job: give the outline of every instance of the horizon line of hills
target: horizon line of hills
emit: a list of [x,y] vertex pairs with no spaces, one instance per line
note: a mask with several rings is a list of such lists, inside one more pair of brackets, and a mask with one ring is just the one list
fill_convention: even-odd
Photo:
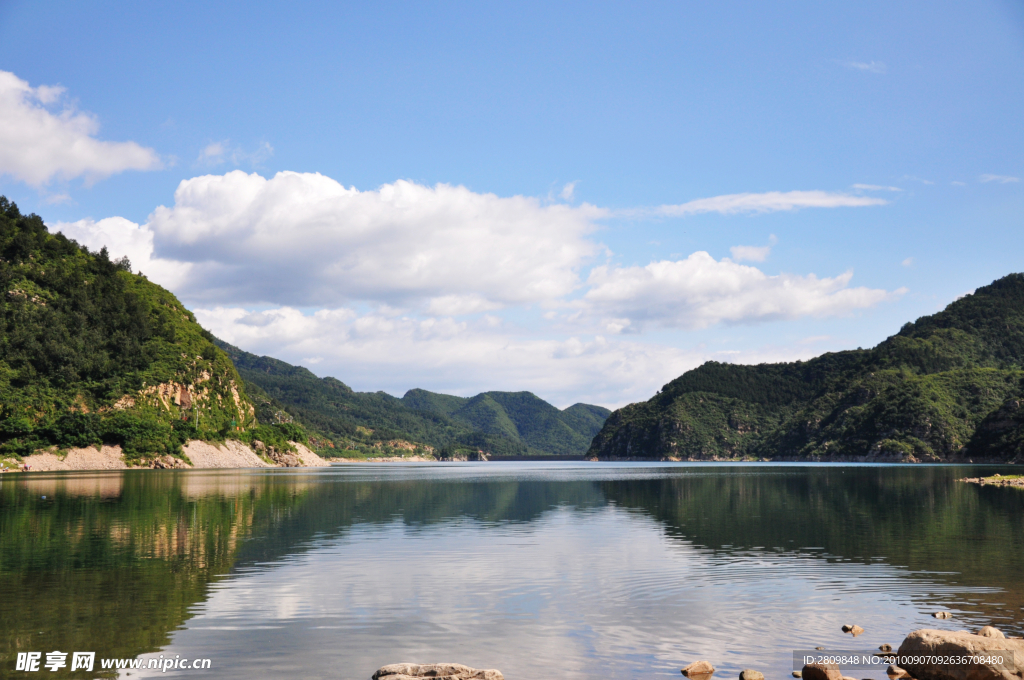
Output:
[[487,392],[467,398],[413,389],[400,398],[381,392],[356,392],[335,377],[319,378],[308,369],[243,351],[213,337],[171,293],[132,271],[126,257],[112,262],[105,247],[96,253],[47,228],[38,215],[22,215],[15,204],[0,196],[0,454],[23,456],[41,449],[117,444],[131,460],[178,453],[187,439],[261,441],[286,448],[288,440],[302,440],[326,455],[382,455],[432,452],[443,459],[481,452],[505,456],[552,455],[610,459],[734,460],[738,459],[956,461],[1024,461],[1024,274],[1010,274],[905,327],[873,349],[827,353],[810,361],[749,366],[708,362],[668,383],[651,399],[614,411],[582,403],[560,410],[529,392]]
[[583,456],[611,411],[600,406],[578,403],[561,410],[529,392],[488,391],[472,397],[460,397],[414,388],[399,398],[384,392],[357,392],[335,377],[320,378],[309,370],[271,357],[252,354],[220,340],[215,343],[230,357],[246,384],[247,392],[256,405],[257,417],[262,421],[276,422],[293,418],[350,450],[370,453],[372,448],[397,449],[395,442],[422,444],[450,453],[482,451],[491,455],[508,456],[548,455]]

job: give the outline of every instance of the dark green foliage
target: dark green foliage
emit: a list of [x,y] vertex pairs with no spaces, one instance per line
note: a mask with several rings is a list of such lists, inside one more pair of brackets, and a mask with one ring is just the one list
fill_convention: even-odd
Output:
[[531,393],[490,392],[467,398],[434,393],[419,389],[410,390],[400,399],[382,392],[368,393],[355,392],[335,378],[319,378],[307,369],[270,358],[253,355],[220,341],[219,345],[232,358],[256,403],[260,421],[266,421],[264,414],[278,421],[294,418],[314,431],[324,433],[332,440],[338,453],[347,449],[370,454],[396,440],[424,444],[454,453],[481,450],[494,455],[528,455],[535,454],[582,455],[608,415],[608,410],[598,406],[578,404],[561,411]]
[[1024,275],[1013,274],[958,300],[936,315],[920,318],[873,349],[831,353],[806,362],[744,366],[710,362],[673,380],[648,402],[631,405],[612,414],[591,447],[590,455],[613,457],[720,459],[755,457],[824,460],[999,460],[1024,459],[1024,420],[1016,409],[1024,393]]
[[0,454],[23,455],[51,445],[61,449],[104,443],[121,445],[130,458],[177,452],[188,431],[201,438],[221,438],[250,423],[253,417],[236,372],[227,357],[214,346],[209,335],[169,292],[133,273],[127,259],[111,261],[105,248],[94,254],[58,233],[51,235],[38,215],[23,216],[6,198],[0,197]]

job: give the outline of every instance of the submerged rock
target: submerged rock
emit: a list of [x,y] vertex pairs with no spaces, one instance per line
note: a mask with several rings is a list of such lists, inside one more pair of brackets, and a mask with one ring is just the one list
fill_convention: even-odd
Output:
[[435,680],[504,680],[502,673],[498,670],[490,669],[486,670],[476,669],[460,664],[449,663],[427,664],[420,664],[401,663],[383,666],[373,674],[372,680],[380,680],[384,678],[388,680],[411,680],[419,678],[431,678]]
[[886,643],[879,646],[879,650],[887,653],[892,651],[892,647],[890,644]]
[[847,624],[847,625],[842,626],[842,631],[851,634],[855,637],[863,633],[864,629],[857,625],[851,625]]
[[947,611],[939,611],[941,612],[936,612],[931,615],[937,619],[948,619],[952,618],[952,614]]
[[[923,629],[910,633],[897,651],[907,672],[918,680],[1017,680],[1020,676],[1009,671],[1016,671],[1011,657],[1024,658],[1024,640],[1010,640],[961,632]],[[937,663],[940,659],[960,656],[978,656],[983,663],[960,665]],[[1003,658],[1006,663],[1001,664],[989,659]]]
[[712,664],[705,660],[699,660],[688,665],[681,670],[682,675],[699,680],[706,680],[715,670]]
[[801,671],[802,680],[842,680],[842,675],[838,666],[834,664],[806,664]]

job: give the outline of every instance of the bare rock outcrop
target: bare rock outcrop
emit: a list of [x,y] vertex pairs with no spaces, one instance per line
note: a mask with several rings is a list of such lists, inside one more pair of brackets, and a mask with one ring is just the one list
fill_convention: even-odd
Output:
[[504,680],[502,673],[495,669],[482,670],[455,663],[421,664],[400,663],[385,666],[377,670],[372,676],[372,680],[411,680],[425,678],[431,678],[435,680]]
[[183,461],[170,455],[164,455],[154,459],[151,466],[154,469],[186,469],[192,467]]
[[24,457],[22,466],[27,465],[30,470],[35,471],[94,470],[123,469],[127,468],[120,446],[103,446],[98,449],[94,447],[70,449],[62,458],[52,451],[40,452]]
[[[1020,680],[1019,670],[1007,656],[1007,652],[1012,652],[1016,659],[1024,661],[1024,640],[990,637],[963,632],[956,632],[928,629],[913,631],[903,642],[898,651],[904,669],[917,680]],[[943,658],[963,656],[978,657],[981,663],[957,664],[936,663]],[[991,657],[1001,657],[1010,663],[999,664],[991,661]],[[921,663],[911,663],[920,659]]]

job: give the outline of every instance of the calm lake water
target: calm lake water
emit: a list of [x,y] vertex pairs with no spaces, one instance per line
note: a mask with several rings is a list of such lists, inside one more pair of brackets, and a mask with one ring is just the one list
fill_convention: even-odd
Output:
[[[956,478],[1001,470],[993,467],[748,464],[622,464],[584,463],[366,464],[307,469],[35,473],[0,477],[0,677],[60,677],[60,672],[15,673],[14,658],[19,651],[97,651],[97,657],[160,656],[212,659],[210,671],[133,671],[130,677],[319,678],[365,680],[384,663],[454,661],[503,671],[508,680],[560,678],[678,678],[681,666],[696,659],[710,659],[725,679],[748,667],[763,671],[770,680],[788,677],[794,649],[874,649],[883,642],[898,645],[913,628],[973,629],[990,623],[1015,636],[1024,631],[1024,490],[969,486]],[[855,642],[839,630],[848,622],[867,629]],[[930,612],[952,610],[954,619],[937,622]],[[884,677],[863,670],[857,677]]]

